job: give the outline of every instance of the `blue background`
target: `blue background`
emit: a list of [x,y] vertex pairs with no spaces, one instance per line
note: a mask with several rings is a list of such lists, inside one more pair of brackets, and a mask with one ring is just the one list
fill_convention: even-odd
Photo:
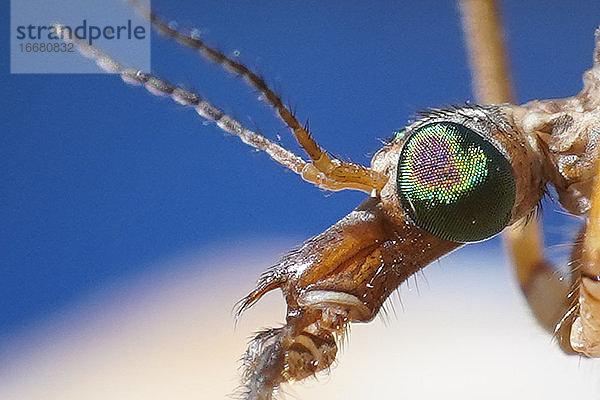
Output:
[[[127,85],[113,75],[9,75],[8,44],[0,61],[0,101],[2,136],[0,226],[0,343],[43,318],[72,308],[79,300],[122,279],[151,272],[159,260],[217,245],[234,248],[247,240],[288,237],[299,241],[318,233],[358,205],[366,196],[357,192],[327,193],[311,186],[283,168],[202,120],[191,110]],[[309,118],[312,132],[321,145],[337,156],[366,164],[381,142],[424,107],[462,104],[472,98],[469,73],[456,4],[448,1],[408,2],[316,1],[294,2],[268,1],[153,1],[154,11],[184,27],[201,29],[207,41],[229,54],[240,52],[240,59],[263,74],[304,121]],[[591,65],[594,29],[600,24],[600,2],[527,1],[510,0],[501,4],[519,101],[572,95],[581,89],[581,73]],[[153,73],[197,91],[247,125],[299,152],[287,130],[240,80],[201,59],[192,52],[154,35],[152,53]],[[574,219],[559,216],[552,205],[545,208],[550,243],[565,241],[573,234]],[[8,41],[9,13],[8,2],[3,2],[1,26]],[[501,247],[498,238],[477,246]]]

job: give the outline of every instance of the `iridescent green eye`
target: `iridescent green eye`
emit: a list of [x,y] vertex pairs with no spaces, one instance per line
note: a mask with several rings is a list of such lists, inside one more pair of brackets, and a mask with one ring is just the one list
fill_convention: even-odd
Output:
[[474,131],[460,124],[448,122],[438,122],[426,125],[412,132],[404,144],[400,154],[397,177],[397,189],[401,203],[408,215],[416,225],[436,236],[455,242],[471,242],[486,239],[500,232],[509,222],[515,199],[515,183],[511,165],[505,156],[489,141]]

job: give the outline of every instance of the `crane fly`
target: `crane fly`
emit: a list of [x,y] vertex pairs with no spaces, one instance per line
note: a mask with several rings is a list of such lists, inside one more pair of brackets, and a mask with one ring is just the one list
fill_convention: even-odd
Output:
[[[400,130],[374,155],[369,167],[336,158],[318,144],[306,124],[301,123],[264,79],[241,62],[207,45],[199,36],[178,29],[145,9],[155,29],[174,41],[192,49],[237,76],[258,91],[292,133],[307,157],[295,154],[245,126],[196,93],[139,70],[127,68],[95,48],[74,39],[80,51],[94,59],[103,69],[117,73],[129,84],[145,86],[152,94],[168,96],[251,146],[267,153],[273,159],[324,191],[359,190],[369,197],[347,216],[285,255],[260,277],[255,288],[238,303],[237,317],[272,290],[281,289],[287,304],[286,323],[281,327],[262,330],[252,338],[242,360],[242,398],[247,399],[271,399],[284,382],[303,380],[331,367],[350,322],[370,322],[379,312],[385,300],[403,282],[429,264],[465,244],[485,240],[503,231],[511,253],[518,281],[536,319],[555,336],[565,353],[600,357],[600,186],[597,182],[600,121],[600,30],[597,34],[592,67],[583,74],[584,86],[580,94],[560,99],[536,100],[520,105],[514,105],[504,59],[497,11],[493,2],[471,0],[460,2],[479,104],[426,110],[413,122]],[[560,279],[542,253],[539,229],[533,214],[550,186],[556,191],[560,204],[570,213],[585,217],[571,257],[569,281]]]

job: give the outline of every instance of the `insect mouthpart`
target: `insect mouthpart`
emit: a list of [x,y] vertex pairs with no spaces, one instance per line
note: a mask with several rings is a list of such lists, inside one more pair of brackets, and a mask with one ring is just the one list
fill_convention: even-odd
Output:
[[284,257],[261,277],[255,290],[240,302],[240,314],[270,290],[281,288],[287,303],[287,323],[284,327],[260,332],[252,341],[244,358],[244,383],[250,394],[267,392],[265,385],[275,388],[281,383],[290,380],[299,380],[329,367],[337,352],[337,339],[343,336],[349,322],[367,322],[373,319],[388,296],[403,282],[420,269],[462,245],[435,236],[418,227],[405,216],[402,223],[398,223],[398,213],[390,217],[379,197],[370,197],[356,209],[324,232],[310,239]]

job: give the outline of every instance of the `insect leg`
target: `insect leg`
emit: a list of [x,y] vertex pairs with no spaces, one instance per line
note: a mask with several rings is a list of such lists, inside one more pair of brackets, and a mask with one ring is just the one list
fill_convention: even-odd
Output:
[[387,181],[384,176],[368,168],[361,165],[332,158],[317,144],[310,134],[307,128],[300,123],[288,107],[284,105],[281,99],[267,84],[263,78],[258,75],[245,65],[228,57],[221,52],[209,46],[199,38],[179,31],[161,19],[152,11],[143,9],[136,0],[128,0],[132,5],[142,11],[150,20],[153,26],[160,32],[177,42],[195,50],[205,58],[220,65],[228,71],[242,78],[252,87],[261,93],[265,99],[273,108],[278,116],[292,132],[300,145],[308,155],[312,162],[306,164],[301,174],[304,179],[324,189],[334,191],[348,189],[360,190],[369,193],[373,190],[379,191]]
[[548,146],[545,154],[547,177],[556,190],[562,206],[576,215],[587,215],[586,221],[572,252],[570,264],[571,268],[571,291],[565,301],[564,316],[557,325],[555,332],[556,337],[563,350],[568,353],[577,353],[600,358],[600,192],[598,180],[598,123],[600,116],[598,109],[600,89],[600,30],[597,30],[593,67],[584,73],[584,88],[580,93],[570,98],[539,101],[533,101],[522,106],[524,111],[519,125],[539,134],[536,135]]
[[[477,101],[483,104],[504,103],[512,101],[514,97],[503,38],[498,6],[494,0],[461,0],[460,6],[465,37],[469,50],[469,55],[473,77],[473,84]],[[512,266],[531,309],[538,320],[547,330],[552,331],[568,306],[565,299],[569,289],[568,285],[559,280],[552,267],[543,256],[543,242],[540,222],[525,218],[504,230],[504,240],[512,258]]]
[[[578,287],[577,315],[572,324],[570,335],[570,343],[572,348],[579,353],[592,357],[600,357],[600,181],[597,173],[592,198],[592,205],[585,228],[581,244],[581,257],[578,276],[579,280]],[[600,163],[598,163],[598,173],[600,173]]]
[[543,248],[542,237],[539,224],[534,220],[528,222],[522,221],[510,227],[505,231],[504,238],[512,259],[512,264],[519,284],[531,310],[538,321],[547,331],[552,332],[569,307],[568,295],[569,291],[569,284],[558,275],[553,267],[543,256],[541,249]]
[[[600,164],[596,148],[596,170],[592,193],[590,197],[591,205],[580,243],[581,249],[578,268],[576,293],[579,295],[574,308],[576,315],[573,320],[570,335],[570,345],[576,352],[592,357],[600,357]],[[598,102],[598,84],[600,80],[598,69],[600,62],[600,29],[598,29],[595,36],[596,40],[596,47],[594,53],[594,67],[584,75],[584,81],[585,87],[582,95],[589,100],[596,109]]]

